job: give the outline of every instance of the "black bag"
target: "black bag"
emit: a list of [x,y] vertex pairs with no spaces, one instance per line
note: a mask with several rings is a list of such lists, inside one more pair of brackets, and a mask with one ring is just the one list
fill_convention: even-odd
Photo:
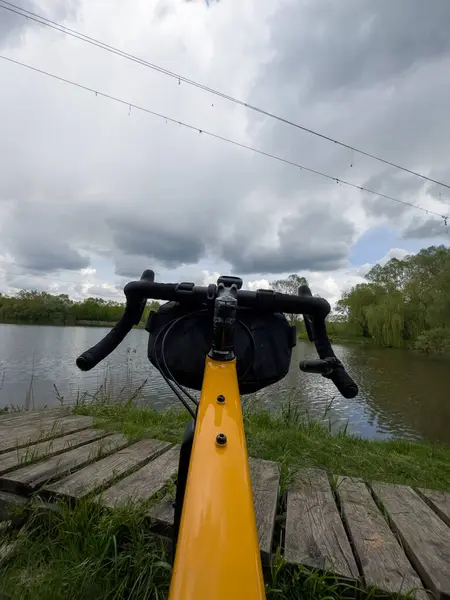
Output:
[[[166,364],[173,379],[181,385],[201,391],[206,356],[211,348],[213,333],[213,312],[204,305],[185,306],[175,302],[170,302],[161,306],[158,311],[150,314],[145,328],[149,332],[148,357],[154,366],[167,375]],[[237,308],[234,348],[237,359],[237,369],[240,394],[252,393],[282,379],[289,371],[292,349],[296,343],[296,328],[290,326],[282,313],[259,312],[245,308]],[[167,331],[164,346],[164,358],[162,354],[162,342]]]

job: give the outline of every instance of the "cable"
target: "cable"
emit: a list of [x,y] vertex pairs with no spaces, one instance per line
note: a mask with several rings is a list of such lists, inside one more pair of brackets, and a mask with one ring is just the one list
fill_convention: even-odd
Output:
[[[243,321],[238,319],[237,322],[244,330],[249,336],[251,345],[252,357],[244,372],[238,376],[238,380],[244,379],[252,367],[255,360],[256,354],[256,349],[254,336],[249,328]],[[237,361],[240,359],[237,357]]]
[[9,62],[68,84],[124,105],[130,108],[144,112],[169,122],[177,124],[191,130],[253,152],[280,162],[314,174],[361,191],[396,202],[439,217],[443,219],[446,226],[448,217],[436,212],[382,193],[330,175],[278,156],[239,142],[223,136],[216,134],[143,107],[81,84],[69,80],[0,54],[0,58]]
[[362,150],[285,118],[207,86],[121,50],[115,47],[51,20],[35,13],[22,8],[6,0],[0,0],[0,7],[28,19],[90,44],[173,78],[198,88],[253,111],[288,125],[372,159],[446,188],[450,190],[450,185],[434,179],[368,152]]
[[[189,393],[182,385],[178,383],[172,373],[167,364],[165,356],[165,343],[169,333],[176,324],[188,317],[195,316],[199,314],[207,311],[207,309],[203,309],[198,311],[189,313],[181,316],[170,323],[162,339],[161,348],[161,355],[163,362],[164,367],[168,376],[173,380],[184,394],[198,407],[198,402],[196,398]],[[156,343],[159,335],[159,333],[155,342],[155,355],[156,353]]]
[[[191,407],[183,397],[179,390],[180,390],[197,405],[197,401],[189,394],[185,388],[178,383],[168,368],[167,369],[167,375],[161,367],[156,346],[160,336],[165,330],[173,325],[173,321],[161,328],[156,337],[154,345],[155,351],[155,356],[156,368],[158,369],[164,380],[174,393],[189,413],[195,420],[195,414]],[[190,313],[182,316],[189,316],[196,313]],[[173,382],[169,379],[169,375],[172,378]]]

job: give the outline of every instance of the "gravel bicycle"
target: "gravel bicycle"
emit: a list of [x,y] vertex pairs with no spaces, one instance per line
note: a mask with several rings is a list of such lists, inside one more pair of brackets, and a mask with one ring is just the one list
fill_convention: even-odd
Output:
[[[265,594],[241,404],[241,394],[256,391],[281,379],[289,369],[296,333],[284,317],[284,313],[303,315],[308,337],[315,345],[319,359],[300,362],[300,369],[329,378],[344,397],[353,398],[359,389],[334,353],[327,335],[325,320],[331,308],[325,299],[312,296],[309,286],[301,286],[295,296],[268,290],[248,291],[242,289],[242,279],[223,275],[216,284],[204,287],[188,283],[155,283],[153,270],[146,270],[139,281],[130,282],[125,286],[126,306],[123,316],[114,328],[97,344],[77,358],[77,366],[84,371],[90,370],[112,352],[141,320],[147,299],[168,301],[149,317],[146,328],[149,333],[148,357],[192,416],[181,443],[175,505],[174,534],[175,557],[169,600],[263,600]],[[187,388],[201,390],[199,401]]]

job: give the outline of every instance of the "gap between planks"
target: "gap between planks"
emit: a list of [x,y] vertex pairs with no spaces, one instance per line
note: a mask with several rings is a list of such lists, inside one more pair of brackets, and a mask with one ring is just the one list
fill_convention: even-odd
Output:
[[92,426],[93,422],[92,417],[72,415],[60,418],[48,417],[33,424],[24,425],[17,427],[0,427],[0,455],[6,452],[52,438],[60,437],[69,433],[86,429]]
[[105,458],[101,459],[50,485],[44,485],[42,491],[49,494],[74,500],[78,500],[86,496],[97,492],[112,485],[115,481],[122,478],[146,464],[166,451],[171,447],[170,443],[154,439],[143,439]]
[[80,431],[57,438],[53,438],[49,440],[11,451],[0,455],[0,475],[37,461],[45,459],[104,437],[112,434],[99,429],[85,429]]
[[378,504],[384,507],[392,527],[402,543],[408,557],[425,584],[433,593],[436,599],[450,599],[450,530],[447,526],[431,508],[410,487],[398,485],[374,482],[370,484]]
[[318,469],[305,469],[296,474],[296,480],[287,495],[287,508],[285,534],[285,558],[288,563],[299,564],[309,567],[331,572],[344,578],[352,580],[359,580],[359,572],[353,554],[326,472]]
[[339,477],[335,490],[347,530],[353,546],[355,557],[366,584],[390,595],[411,593],[411,597],[422,600],[426,600],[428,596],[423,587],[420,579],[413,569],[402,548],[392,532],[386,520],[378,508],[367,486],[362,480],[348,477]]
[[[270,562],[279,492],[280,474],[279,464],[274,462],[260,459],[249,458],[249,462],[257,529],[262,561],[264,565],[268,566]],[[155,530],[167,536],[171,536],[173,531],[174,517],[173,497],[169,495],[150,508],[148,515],[153,522]]]
[[36,490],[49,481],[56,479],[99,459],[106,455],[113,453],[129,444],[128,438],[121,434],[114,434],[84,445],[53,457],[18,469],[0,476],[0,487],[7,491],[28,494]]

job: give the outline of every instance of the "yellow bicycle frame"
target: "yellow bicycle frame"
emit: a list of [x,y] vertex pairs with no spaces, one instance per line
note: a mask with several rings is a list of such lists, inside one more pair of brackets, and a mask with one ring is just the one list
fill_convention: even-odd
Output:
[[169,600],[264,600],[265,594],[247,451],[236,369],[236,360],[219,362],[208,357],[206,361],[202,391],[198,410],[173,572]]

